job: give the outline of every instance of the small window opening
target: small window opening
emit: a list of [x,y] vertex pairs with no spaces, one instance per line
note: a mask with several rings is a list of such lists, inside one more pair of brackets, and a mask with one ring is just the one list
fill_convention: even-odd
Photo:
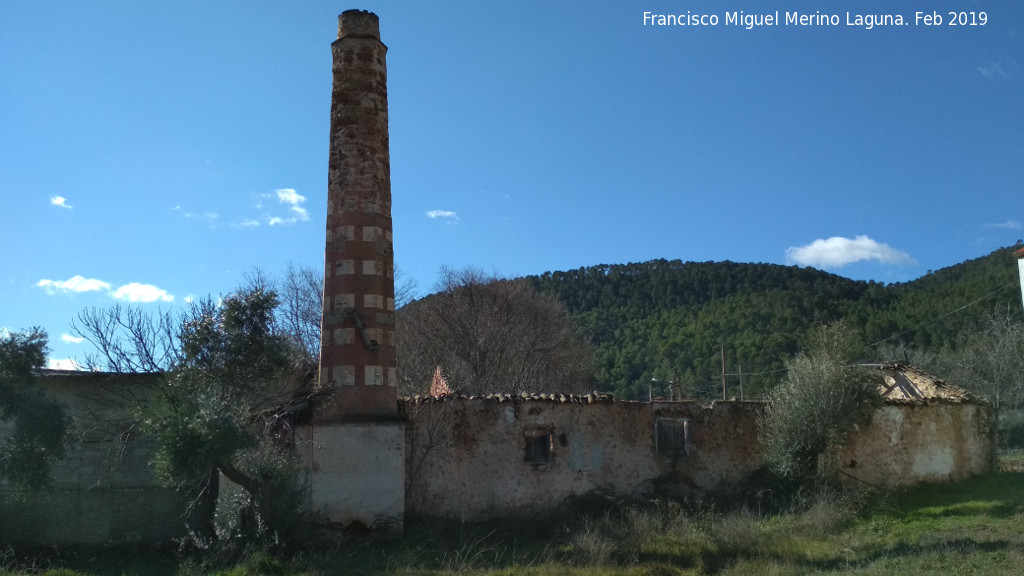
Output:
[[664,457],[676,458],[690,454],[690,440],[689,419],[658,418],[656,422],[656,431],[655,438],[657,455]]
[[552,460],[552,434],[550,430],[529,430],[524,433],[525,441],[525,462],[535,464],[549,464]]

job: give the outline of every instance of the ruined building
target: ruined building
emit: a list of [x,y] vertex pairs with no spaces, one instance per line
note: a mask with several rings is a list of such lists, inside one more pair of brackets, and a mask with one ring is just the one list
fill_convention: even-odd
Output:
[[[560,505],[568,498],[596,492],[639,499],[658,494],[697,496],[744,481],[763,464],[763,449],[757,439],[757,419],[764,409],[761,402],[716,402],[708,407],[692,401],[621,402],[605,394],[465,397],[441,394],[430,398],[397,399],[390,173],[385,47],[381,40],[377,15],[349,10],[339,17],[338,39],[332,44],[333,70],[325,250],[325,272],[318,398],[310,418],[294,428],[294,448],[303,461],[312,510],[337,528],[358,525],[385,531],[400,531],[406,513],[461,519],[527,515]],[[161,384],[151,376],[56,372],[43,373],[42,384],[74,414],[80,440],[54,471],[54,487],[21,501],[5,498],[0,484],[0,542],[29,542],[39,544],[165,541],[184,532],[183,512],[189,504],[176,494],[156,486],[151,468],[152,442],[134,434],[119,438],[122,459],[112,462],[106,455],[111,439],[96,434],[94,414],[110,419],[122,418],[111,391],[146,390]],[[924,481],[955,481],[987,470],[991,462],[990,407],[949,386],[907,367],[889,366],[878,372],[880,392],[887,400],[837,457],[839,469],[853,481],[881,487],[897,487]],[[0,421],[0,438],[11,428]]]

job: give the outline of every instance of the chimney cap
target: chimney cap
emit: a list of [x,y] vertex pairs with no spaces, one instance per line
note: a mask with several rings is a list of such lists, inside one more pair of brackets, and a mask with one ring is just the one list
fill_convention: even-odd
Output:
[[353,9],[345,11],[339,15],[338,34],[338,39],[345,37],[360,37],[380,40],[379,23],[379,19],[377,15],[371,12],[357,9]]

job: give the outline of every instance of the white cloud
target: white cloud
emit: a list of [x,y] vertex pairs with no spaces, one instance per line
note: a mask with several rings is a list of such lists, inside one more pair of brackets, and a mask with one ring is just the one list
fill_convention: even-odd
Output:
[[298,193],[293,189],[278,189],[274,191],[279,201],[285,204],[297,205],[305,202],[306,198]]
[[841,237],[834,237],[827,239],[818,239],[807,245],[788,248],[786,252],[787,260],[791,263],[819,268],[839,268],[857,262],[872,260],[887,264],[900,265],[914,265],[916,261],[906,253],[874,240],[863,234],[852,239]]
[[57,281],[45,279],[39,281],[35,286],[43,288],[49,294],[73,292],[108,291],[112,287],[109,283],[96,279],[88,279],[77,275],[65,281]]
[[427,217],[434,219],[438,219],[450,222],[458,222],[459,218],[456,212],[452,211],[435,209],[426,212]]
[[1006,220],[1005,222],[989,224],[984,225],[987,228],[999,228],[1015,230],[1020,230],[1024,229],[1024,226],[1022,226],[1021,222],[1014,220]]
[[47,368],[55,370],[85,370],[74,359],[68,358],[63,359],[48,359]]
[[150,284],[143,284],[133,282],[122,286],[110,294],[114,299],[132,302],[137,302],[148,303],[158,301],[170,302],[174,300],[174,296],[169,294],[164,290]]
[[255,208],[263,210],[268,208],[266,201],[276,199],[279,205],[287,206],[287,214],[283,215],[266,213],[258,219],[248,218],[235,225],[242,227],[258,227],[264,224],[271,226],[290,225],[310,220],[307,209],[302,206],[308,200],[303,195],[299,194],[293,189],[276,189],[273,194],[263,194],[255,195],[256,200]]
[[1009,78],[1010,74],[1003,69],[1000,62],[994,62],[984,66],[978,66],[977,70],[982,76],[990,78],[996,76],[1004,78]]
[[214,220],[218,218],[219,214],[215,212],[209,211],[199,214],[183,210],[180,204],[171,209],[171,211],[179,213],[182,217],[187,219],[198,218],[202,218],[208,220]]
[[[289,211],[292,216],[277,223],[286,223],[290,224],[299,221],[307,221],[309,218],[307,210],[301,206],[306,201],[305,197],[299,194],[293,189],[277,189],[275,192],[279,202],[289,206]],[[272,221],[271,225],[275,225]]]
[[61,341],[67,343],[74,344],[78,344],[84,341],[86,339],[81,337],[76,337],[66,333],[61,334]]
[[38,282],[36,286],[44,289],[48,294],[67,293],[76,293],[96,291],[104,291],[112,298],[125,301],[147,303],[159,301],[170,302],[174,300],[174,296],[165,291],[153,285],[134,282],[123,285],[114,290],[109,282],[96,279],[89,279],[77,275],[65,281],[57,281],[45,279]]
[[72,209],[73,207],[69,204],[67,204],[67,199],[61,196],[55,196],[50,198],[51,205],[52,205],[67,209]]

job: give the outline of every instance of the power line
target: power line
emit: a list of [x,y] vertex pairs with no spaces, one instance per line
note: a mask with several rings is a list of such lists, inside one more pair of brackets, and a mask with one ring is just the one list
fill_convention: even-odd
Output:
[[929,325],[981,302],[1007,289],[1011,284],[1007,284],[975,300],[956,309],[941,315],[915,327],[893,335],[887,338],[868,345],[869,348],[889,341]]

